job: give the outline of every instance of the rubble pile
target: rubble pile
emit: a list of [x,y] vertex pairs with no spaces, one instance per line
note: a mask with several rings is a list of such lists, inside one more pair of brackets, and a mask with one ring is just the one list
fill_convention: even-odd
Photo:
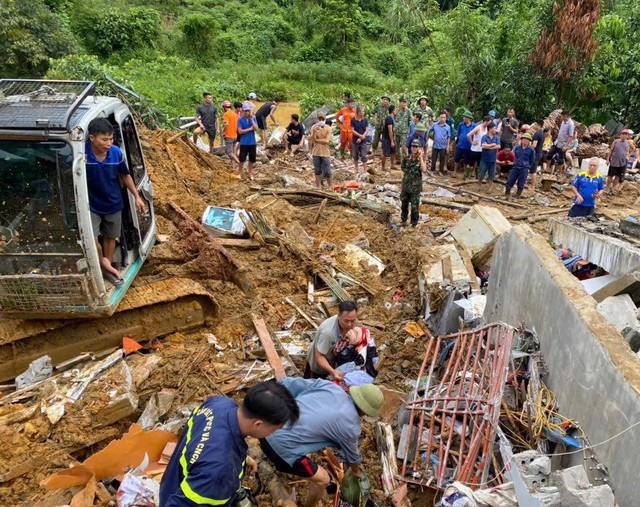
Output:
[[[402,174],[399,169],[383,174],[376,158],[366,176],[353,174],[351,162],[332,158],[334,189],[315,189],[312,162],[304,155],[286,156],[275,148],[262,155],[253,182],[240,180],[223,159],[199,151],[185,138],[166,131],[144,131],[142,144],[154,188],[159,240],[134,285],[166,279],[169,292],[172,278],[181,277],[198,280],[217,302],[217,314],[198,329],[186,329],[154,340],[130,340],[132,329],[122,329],[123,346],[105,351],[85,351],[63,364],[42,359],[19,381],[0,386],[0,432],[6,445],[0,446],[0,505],[69,505],[109,505],[119,488],[153,495],[154,483],[160,479],[177,434],[197,403],[216,393],[241,398],[243,390],[260,380],[272,378],[276,366],[293,376],[300,373],[317,325],[337,312],[339,301],[354,299],[359,303],[358,319],[370,331],[379,353],[376,383],[384,387],[386,403],[381,427],[366,420],[362,448],[374,499],[380,506],[392,504],[391,495],[400,496],[399,505],[425,505],[425,494],[402,483],[416,482],[442,491],[448,481],[460,480],[460,491],[469,486],[477,494],[487,482],[510,497],[505,458],[494,442],[502,427],[515,451],[536,448],[538,439],[529,438],[521,422],[525,397],[517,397],[527,386],[519,370],[529,366],[509,359],[512,337],[518,351],[531,354],[520,333],[493,324],[474,332],[482,322],[485,286],[490,276],[493,243],[514,221],[525,220],[544,231],[549,217],[566,211],[569,200],[562,185],[520,202],[507,202],[486,193],[482,184],[427,177],[422,198],[420,225],[411,231],[401,226],[397,207]],[[243,216],[239,234],[223,234],[207,221],[206,209],[225,208]],[[632,182],[628,194],[606,202],[607,208],[628,206],[638,197]],[[123,454],[112,469],[98,469],[96,465],[114,454]],[[403,461],[396,460],[404,427],[420,428],[406,430]],[[497,329],[507,332],[499,343],[495,341]],[[263,506],[272,503],[268,492],[261,497]],[[46,356],[46,339],[39,349]],[[284,478],[287,492],[293,486]]]

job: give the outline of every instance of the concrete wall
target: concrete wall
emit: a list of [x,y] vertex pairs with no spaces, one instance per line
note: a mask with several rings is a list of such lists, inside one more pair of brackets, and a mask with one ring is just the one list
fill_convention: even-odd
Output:
[[[544,238],[533,232],[526,226],[518,226],[503,235],[495,245],[485,316],[487,321],[502,321],[515,326],[523,323],[536,329],[550,373],[545,382],[555,391],[562,414],[581,422],[592,444],[600,443],[640,420],[640,363],[619,333],[597,312],[595,300],[586,293],[580,282],[567,271]],[[640,504],[640,425],[596,449],[599,459],[609,467],[611,481],[619,507],[634,507]]]
[[609,236],[588,231],[577,225],[571,223],[566,219],[562,220],[552,219],[550,223],[550,239],[556,244],[565,248],[569,248],[587,260],[594,263],[614,275],[622,275],[637,269],[640,265],[640,248],[636,247],[625,241]]

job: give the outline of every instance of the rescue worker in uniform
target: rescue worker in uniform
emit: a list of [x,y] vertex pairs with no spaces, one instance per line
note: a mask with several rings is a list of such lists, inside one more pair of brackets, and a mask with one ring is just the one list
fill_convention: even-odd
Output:
[[424,149],[419,139],[414,139],[411,144],[411,158],[406,158],[402,163],[401,167],[403,172],[402,187],[400,198],[401,200],[401,222],[405,225],[409,214],[409,206],[411,206],[411,226],[414,227],[418,225],[419,217],[420,195],[422,188],[422,173],[426,171],[426,163],[424,157]]
[[292,394],[282,385],[274,381],[260,382],[248,390],[240,407],[232,399],[222,396],[212,396],[194,410],[180,438],[161,481],[160,490],[160,507],[190,507],[202,505],[209,505],[233,507],[244,496],[241,484],[247,467],[250,473],[257,472],[257,463],[247,455],[248,446],[245,437],[264,438],[286,425],[293,426],[299,418],[299,408]]

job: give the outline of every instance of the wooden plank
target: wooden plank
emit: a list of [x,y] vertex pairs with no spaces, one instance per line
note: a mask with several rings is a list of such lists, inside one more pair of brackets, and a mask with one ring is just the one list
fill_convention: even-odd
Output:
[[472,289],[479,293],[481,292],[481,288],[479,284],[471,258],[466,250],[460,249],[458,251],[461,258],[466,268],[469,275],[471,281]]
[[301,309],[288,297],[287,298],[286,296],[285,301],[297,311],[314,329],[318,329],[318,325]]
[[542,212],[532,211],[516,215],[512,215],[508,217],[511,220],[525,220],[530,218],[533,216],[538,217],[551,215],[559,213],[567,212],[571,207],[563,207],[556,209]]
[[384,492],[388,496],[392,495],[398,486],[398,482],[395,478],[398,474],[395,444],[391,427],[389,423],[378,422],[376,425],[376,440],[382,466],[382,475],[381,480]]
[[258,249],[262,246],[259,242],[253,239],[233,238],[217,238],[219,242],[222,246],[229,247],[233,247],[249,249]]
[[313,224],[317,224],[323,211],[327,204],[329,198],[325,198],[321,203],[319,208],[316,213],[313,219]]
[[436,206],[457,210],[469,211],[471,208],[471,206],[457,203],[453,203],[439,201],[431,199],[425,197],[421,197],[421,203]]
[[481,199],[492,202],[498,203],[504,205],[522,209],[527,209],[527,206],[509,201],[504,200],[492,197],[465,189],[460,189],[456,187],[444,184],[437,181],[427,179],[427,182],[433,185],[441,187],[449,190],[455,192],[460,192],[475,196]]
[[264,349],[269,363],[273,367],[276,380],[286,376],[286,372],[271,337],[270,333],[264,320],[255,314],[252,314],[252,320],[261,343]]
[[167,139],[166,143],[171,143],[175,141],[179,138],[185,136],[186,136],[187,132],[186,131],[182,131],[172,136],[168,139]]
[[453,277],[451,257],[447,255],[442,258],[441,262],[442,266],[443,280],[448,280],[451,284],[453,281]]

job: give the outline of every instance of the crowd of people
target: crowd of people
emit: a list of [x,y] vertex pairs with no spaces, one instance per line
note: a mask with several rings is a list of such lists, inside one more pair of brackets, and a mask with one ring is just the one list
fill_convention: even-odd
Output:
[[[369,117],[363,105],[358,105],[348,91],[343,96],[344,105],[335,113],[335,121],[339,130],[339,140],[336,144],[336,155],[343,160],[349,153],[356,173],[369,171],[368,158],[379,153],[382,171],[393,170],[399,165],[404,174],[401,219],[406,222],[411,207],[411,224],[416,226],[418,214],[412,210],[420,204],[415,192],[422,186],[422,174],[470,178],[487,185],[487,193],[494,193],[494,182],[498,176],[506,177],[505,194],[506,199],[522,198],[527,183],[534,192],[538,185],[538,175],[542,173],[560,174],[574,177],[573,186],[579,193],[586,180],[602,179],[602,192],[598,191],[594,199],[602,195],[605,190],[616,193],[621,191],[627,169],[640,160],[640,148],[630,139],[634,132],[625,128],[611,145],[606,163],[608,167],[606,185],[602,174],[576,171],[578,163],[576,152],[579,141],[575,124],[568,110],[562,110],[560,125],[555,140],[541,118],[529,124],[518,121],[514,107],[508,107],[503,118],[493,109],[475,123],[473,113],[467,110],[462,113],[462,120],[456,125],[451,107],[445,105],[436,116],[427,96],[420,96],[412,110],[406,97],[400,97],[396,106],[388,95],[383,95]],[[274,127],[278,126],[274,113],[280,102],[278,98],[266,102],[256,109],[256,95],[252,92],[244,103],[223,101],[223,120],[220,124],[210,93],[205,93],[203,103],[196,112],[198,127],[194,133],[194,141],[206,131],[212,149],[216,133],[220,131],[229,160],[243,177],[247,157],[249,162],[246,174],[252,180],[259,132],[263,148],[267,146],[269,117]],[[318,113],[308,133],[297,114],[293,114],[283,139],[285,150],[293,155],[306,149],[313,160],[316,187],[322,188],[324,182],[331,188],[332,121],[323,113]],[[576,199],[571,214],[579,216],[592,214],[595,203],[591,197],[581,195],[583,200]]]

